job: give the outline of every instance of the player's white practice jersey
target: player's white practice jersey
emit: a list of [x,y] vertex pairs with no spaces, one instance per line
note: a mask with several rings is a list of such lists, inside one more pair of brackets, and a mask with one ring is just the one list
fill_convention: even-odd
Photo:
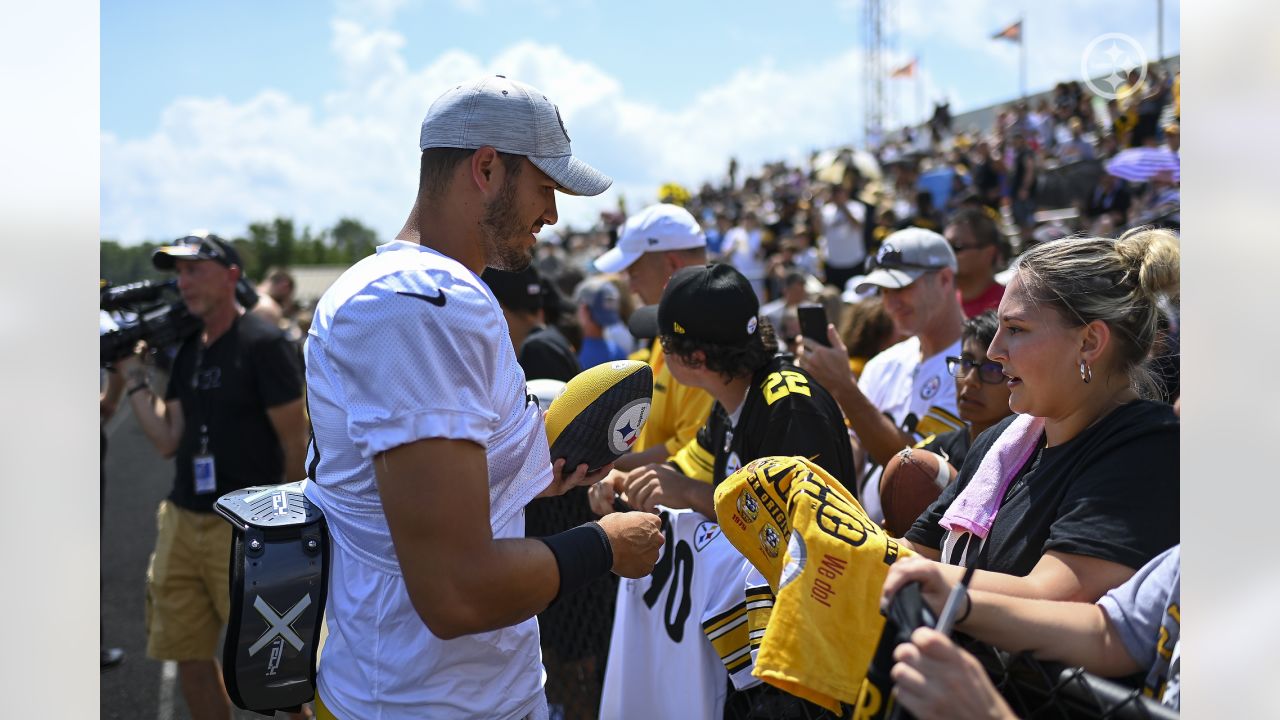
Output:
[[693,510],[660,509],[666,541],[660,558],[651,575],[640,579],[624,579],[620,582],[600,711],[602,720],[673,718],[693,720],[719,720],[723,714],[730,668],[736,687],[746,687],[759,682],[750,675],[751,662],[744,588],[750,564],[721,533],[719,525]]

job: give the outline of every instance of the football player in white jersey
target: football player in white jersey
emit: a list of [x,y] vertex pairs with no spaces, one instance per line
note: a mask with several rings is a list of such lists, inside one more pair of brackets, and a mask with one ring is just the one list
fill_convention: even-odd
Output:
[[499,304],[478,275],[487,266],[516,271],[528,265],[538,230],[557,221],[555,190],[591,196],[606,190],[611,180],[574,157],[558,110],[539,90],[497,75],[452,87],[433,103],[421,127],[422,170],[416,202],[400,235],[345,272],[319,302],[305,348],[312,426],[307,495],[325,511],[332,539],[327,619],[329,634],[318,671],[317,715],[321,718],[547,718],[535,615],[562,595],[611,570],[627,578],[649,574],[662,542],[659,518],[645,513],[622,513],[547,538],[525,539],[523,508],[531,499],[588,483],[604,475],[551,464],[540,408],[528,398]]

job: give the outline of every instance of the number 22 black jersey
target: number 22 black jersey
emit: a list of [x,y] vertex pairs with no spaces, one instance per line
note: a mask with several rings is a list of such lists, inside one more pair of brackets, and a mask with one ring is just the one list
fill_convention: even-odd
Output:
[[829,393],[793,362],[791,355],[776,355],[754,375],[735,426],[721,403],[715,403],[708,421],[695,438],[671,459],[684,475],[717,485],[748,462],[765,456],[802,456],[819,465],[856,495],[858,485],[849,436],[839,406]]

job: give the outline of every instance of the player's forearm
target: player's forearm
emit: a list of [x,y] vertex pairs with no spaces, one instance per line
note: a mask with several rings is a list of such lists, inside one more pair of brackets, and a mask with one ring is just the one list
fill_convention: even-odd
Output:
[[913,444],[913,440],[871,403],[857,386],[851,383],[835,391],[834,395],[857,437],[863,450],[868,453],[874,462],[884,466],[898,451]]
[[[418,614],[434,635],[446,639],[495,630],[522,622],[546,608],[555,597],[559,588],[559,572],[554,556],[546,545],[537,539],[493,539],[482,552],[460,554],[434,577],[427,573],[416,573],[418,580],[410,580],[410,574],[406,572],[406,588]],[[401,554],[401,564],[405,566],[405,558]]]

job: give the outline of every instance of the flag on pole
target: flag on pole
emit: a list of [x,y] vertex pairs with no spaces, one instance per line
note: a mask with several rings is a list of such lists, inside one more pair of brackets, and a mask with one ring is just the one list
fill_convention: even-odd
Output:
[[890,78],[911,78],[915,76],[918,58],[913,58],[911,61],[893,70],[890,74]]
[[1006,40],[1021,43],[1022,39],[1022,20],[1018,20],[992,36],[991,39],[996,40]]

